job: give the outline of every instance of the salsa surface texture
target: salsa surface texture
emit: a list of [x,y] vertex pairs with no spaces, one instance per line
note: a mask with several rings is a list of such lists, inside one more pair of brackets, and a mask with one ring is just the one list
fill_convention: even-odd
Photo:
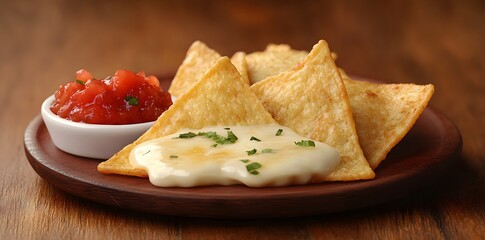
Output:
[[146,76],[143,72],[135,73],[125,70],[117,70],[114,75],[101,80],[94,79],[91,73],[83,69],[76,72],[76,80],[60,86],[54,95],[55,99],[50,109],[54,113],[63,118],[76,122],[81,122],[93,124],[110,124],[115,125],[140,123],[154,121],[167,109],[173,104],[169,93],[163,91],[160,87],[158,79],[153,76]]

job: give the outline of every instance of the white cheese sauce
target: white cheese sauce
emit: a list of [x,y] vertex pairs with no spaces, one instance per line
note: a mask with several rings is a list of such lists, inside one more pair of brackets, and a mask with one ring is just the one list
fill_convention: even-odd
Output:
[[[295,142],[311,140],[297,134],[289,128],[274,124],[272,125],[242,126],[224,126],[208,127],[201,129],[186,129],[174,134],[144,142],[133,149],[130,155],[130,163],[134,166],[145,169],[152,184],[161,187],[190,187],[210,185],[224,185],[243,184],[251,187],[282,186],[296,184],[305,184],[329,174],[336,168],[340,161],[339,153],[333,148],[321,142],[313,141],[315,146],[298,146]],[[180,134],[188,133],[215,132],[226,139],[230,130],[238,139],[233,143],[217,144],[215,140],[203,135],[187,138],[179,138]],[[276,133],[279,129],[283,130],[278,137]],[[257,153],[252,154],[255,148]]]

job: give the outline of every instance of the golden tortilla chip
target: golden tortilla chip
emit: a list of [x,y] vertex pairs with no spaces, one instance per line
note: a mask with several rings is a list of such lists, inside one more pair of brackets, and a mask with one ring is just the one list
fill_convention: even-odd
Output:
[[[308,53],[307,51],[296,50],[285,44],[269,44],[263,52],[254,52],[250,54],[246,57],[248,64],[248,72],[250,83],[253,84],[262,80],[268,77],[276,75],[282,72],[291,70],[304,60]],[[337,58],[337,54],[333,52],[330,54],[335,61]]]
[[397,84],[382,84],[353,80],[341,71],[345,86],[348,94],[354,120],[362,149],[371,167],[375,169],[397,143],[404,137],[414,124],[424,110],[434,91],[433,85]]
[[336,148],[341,156],[341,162],[337,169],[323,180],[336,181],[346,181],[362,179],[372,179],[375,175],[365,158],[359,143],[346,91],[338,70],[332,58],[327,43],[322,40],[312,48],[312,50],[302,63],[292,70],[266,79],[253,85],[251,88],[261,100],[266,108],[272,115],[278,123],[291,128],[298,133],[303,136],[326,143]]
[[252,125],[269,124],[276,123],[260,102],[256,95],[250,90],[249,85],[245,83],[238,71],[227,57],[223,57],[217,61],[213,67],[209,69],[199,82],[198,82],[166,111],[159,117],[153,126],[133,143],[127,146],[108,160],[98,165],[98,171],[108,174],[117,174],[147,177],[146,171],[142,169],[133,167],[129,162],[129,156],[132,149],[142,142],[174,133],[183,128],[198,129],[208,126],[227,125]]
[[[198,82],[209,68],[214,65],[217,60],[221,58],[220,54],[203,43],[199,41],[195,41],[190,47],[183,62],[177,71],[168,91],[171,95],[177,99],[181,97],[186,92],[197,82]],[[232,58],[233,63],[240,72],[244,79],[249,85],[249,80],[247,70],[247,65],[244,52],[237,52]]]
[[[425,108],[435,90],[432,85],[423,86],[411,84],[378,84],[352,80],[340,69],[341,74],[348,94],[352,112],[361,147],[368,162],[373,169],[377,168],[381,161],[385,159],[390,150],[401,140],[414,124],[417,119]],[[274,51],[285,52],[284,59],[292,59],[293,62],[301,62],[305,58],[300,54],[302,51],[293,50],[287,45],[268,45],[267,51]],[[271,72],[266,70],[268,74],[275,75],[290,70],[288,66],[280,65],[274,65],[275,59],[269,59],[265,60],[262,57],[258,63],[257,67],[253,67],[252,71],[259,72],[258,68],[265,70],[264,66],[269,65]],[[333,52],[330,54],[335,61],[337,58],[337,54]]]
[[246,53],[240,51],[238,52],[237,52],[231,57],[231,61],[243,78],[248,85],[250,84],[248,73],[248,65],[246,59]]
[[205,44],[199,41],[195,41],[190,47],[183,62],[177,71],[176,75],[172,81],[168,92],[177,99],[190,89],[193,85],[201,79],[204,74],[221,56],[220,54],[206,46]]
[[264,52],[254,52],[246,56],[248,67],[248,73],[250,81],[253,84],[258,82],[270,76],[276,75],[281,72],[287,71],[292,69],[305,59],[309,52],[304,51],[300,51],[291,49],[288,45],[284,44],[277,45],[273,44],[269,44]]

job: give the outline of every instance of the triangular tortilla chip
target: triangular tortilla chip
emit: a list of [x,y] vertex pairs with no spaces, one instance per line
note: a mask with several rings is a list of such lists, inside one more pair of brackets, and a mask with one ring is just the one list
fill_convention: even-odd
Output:
[[127,146],[108,160],[99,164],[98,171],[109,174],[113,173],[117,174],[147,177],[147,174],[145,170],[131,166],[129,162],[129,154],[134,147],[142,142],[174,133],[183,128],[198,129],[208,126],[247,125],[252,125],[271,124],[276,122],[265,109],[257,97],[250,89],[248,84],[244,81],[239,73],[226,56],[217,61],[213,67],[209,69],[199,82],[198,82],[166,111],[159,117],[153,126],[133,143]]
[[246,57],[246,53],[239,51],[238,51],[231,57],[231,61],[233,64],[237,69],[245,81],[249,86],[250,83],[248,73],[248,67]]
[[348,95],[356,128],[359,138],[360,144],[371,167],[375,169],[391,150],[407,133],[424,110],[434,91],[433,85],[397,84],[382,84],[352,80],[345,74],[341,72]]
[[[207,46],[207,45],[200,41],[195,41],[190,47],[183,62],[180,66],[172,82],[168,91],[174,98],[178,99],[186,92],[197,82],[201,79],[208,69],[214,65],[217,60],[221,58],[220,54]],[[249,80],[247,70],[247,65],[245,57],[245,53],[240,52],[233,55],[231,60],[238,70],[239,70],[245,81],[249,84]]]
[[248,73],[250,81],[253,84],[259,82],[267,77],[275,75],[281,72],[291,70],[296,66],[302,61],[303,61],[308,54],[308,52],[304,51],[300,51],[292,49],[286,44],[269,44],[266,49],[262,52],[254,52],[246,56],[248,67]]
[[372,179],[375,175],[365,158],[359,143],[346,91],[338,70],[332,58],[327,43],[322,40],[315,45],[310,53],[301,64],[294,69],[266,79],[253,85],[251,88],[261,100],[266,108],[272,115],[278,123],[291,128],[299,134],[328,144],[336,148],[341,156],[341,162],[335,171],[323,180],[336,181],[346,181],[362,179]]
[[[367,160],[372,168],[375,169],[397,143],[405,136],[427,105],[434,91],[434,87],[430,84],[425,86],[410,84],[379,84],[352,80],[340,69],[341,75],[345,85],[348,94],[352,112],[361,147]],[[261,53],[252,53],[250,62],[257,62],[257,65],[253,64],[249,70],[251,75],[257,75],[264,71],[267,76],[277,75],[282,72],[289,71],[293,67],[283,64],[274,64],[280,62],[272,57],[282,57],[283,60],[293,63],[303,61],[304,57],[301,53],[302,51],[293,50],[287,45],[274,45],[270,44],[265,52]],[[337,54],[332,52],[331,55],[334,60],[337,58]],[[279,52],[280,55],[269,54],[273,52]],[[265,66],[271,66],[267,70]]]
[[195,41],[190,47],[183,62],[180,66],[174,78],[171,83],[170,87],[168,91],[171,95],[178,99],[180,97],[191,88],[194,84],[200,80],[205,73],[221,56],[221,55],[203,43],[199,41]]
[[[276,75],[282,72],[291,70],[304,60],[309,53],[306,51],[292,49],[289,45],[285,44],[268,44],[264,52],[254,52],[246,56],[246,58],[248,65],[248,72],[250,83],[253,84],[262,80],[268,77]],[[333,59],[336,60],[337,54],[332,52],[331,54]]]

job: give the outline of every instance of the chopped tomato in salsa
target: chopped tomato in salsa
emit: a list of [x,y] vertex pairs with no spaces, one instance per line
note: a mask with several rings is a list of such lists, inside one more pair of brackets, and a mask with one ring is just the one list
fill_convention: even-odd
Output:
[[115,72],[114,76],[99,80],[93,78],[92,74],[83,69],[76,72],[76,80],[60,86],[58,90],[55,94],[55,100],[50,109],[54,113],[63,118],[77,122],[82,122],[94,124],[130,124],[154,121],[172,104],[171,96],[168,92],[164,92],[160,87],[158,79],[153,76],[147,76],[142,72],[136,74],[126,70],[119,70]]

